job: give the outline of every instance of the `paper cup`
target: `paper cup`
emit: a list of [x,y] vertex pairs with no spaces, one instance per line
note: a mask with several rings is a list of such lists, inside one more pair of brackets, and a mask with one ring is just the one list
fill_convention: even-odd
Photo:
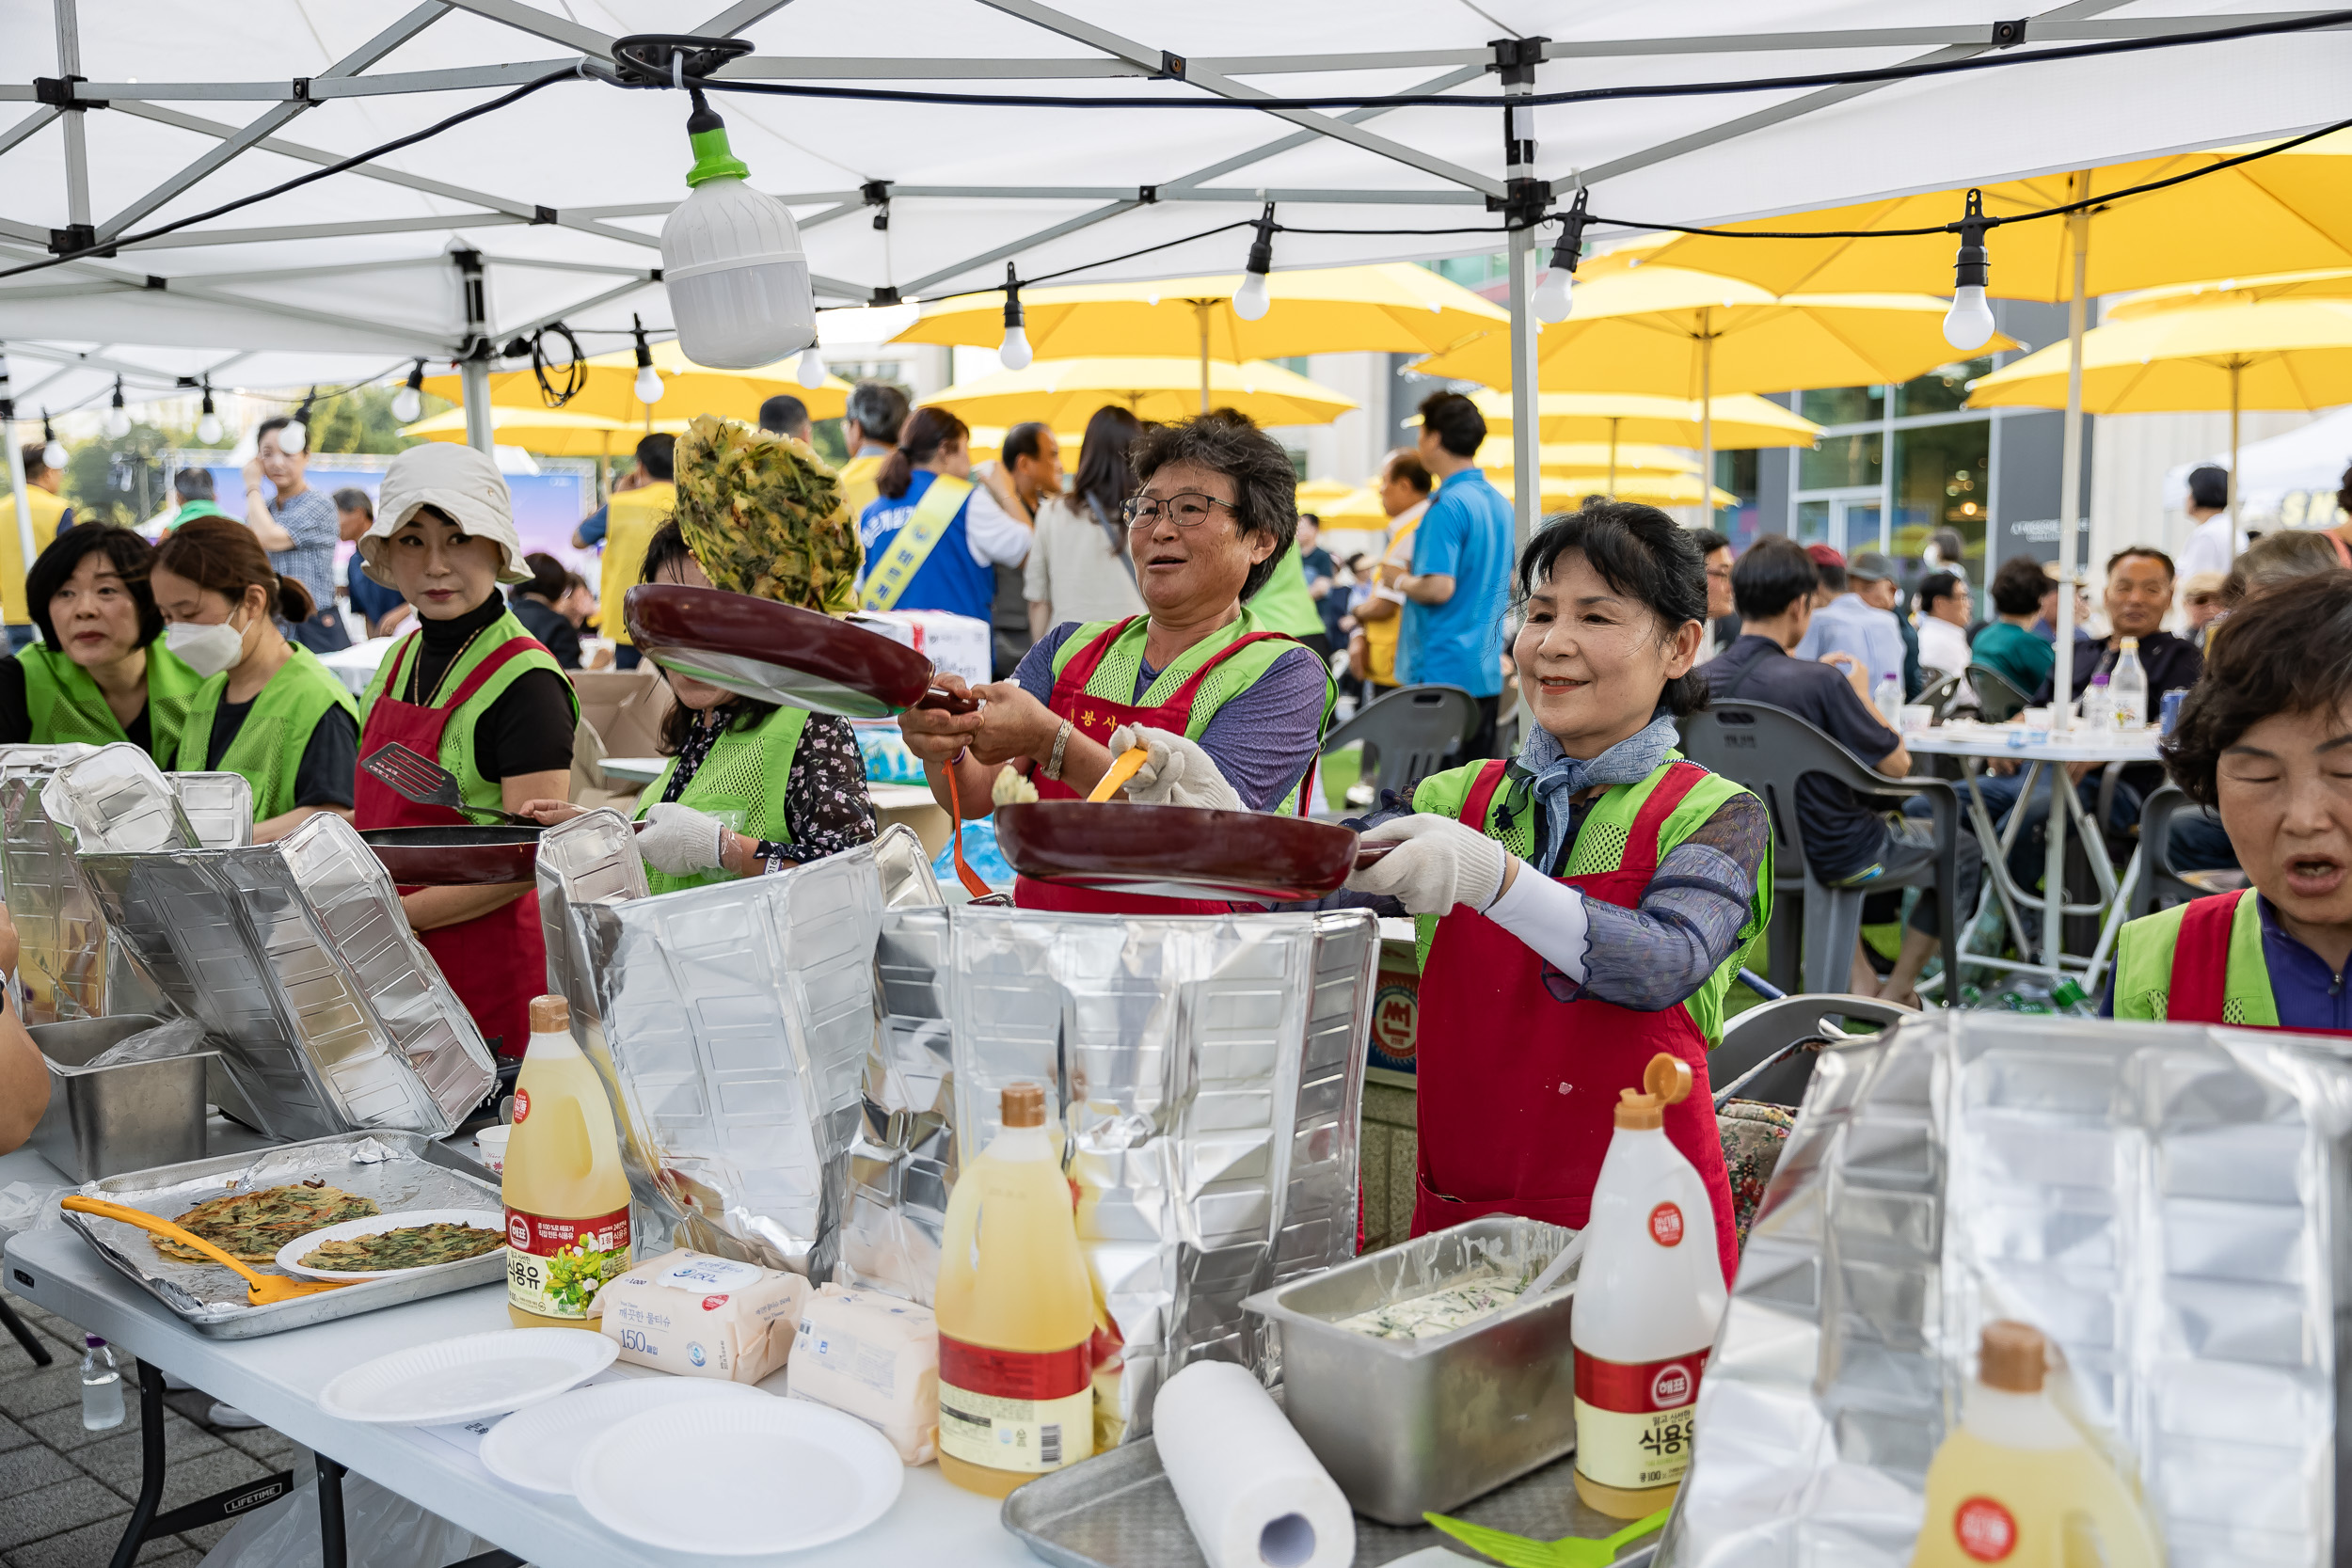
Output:
[[474,1137],[479,1162],[493,1174],[502,1174],[507,1145],[511,1130],[509,1125],[499,1125],[481,1129]]

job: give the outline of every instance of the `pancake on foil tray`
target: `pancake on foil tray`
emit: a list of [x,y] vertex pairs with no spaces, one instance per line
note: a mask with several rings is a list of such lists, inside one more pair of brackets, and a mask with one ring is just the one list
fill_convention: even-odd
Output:
[[[248,1264],[273,1264],[278,1251],[289,1240],[344,1221],[376,1215],[382,1212],[374,1201],[318,1181],[305,1182],[223,1195],[175,1217],[175,1223]],[[156,1237],[152,1245],[165,1257],[192,1263],[211,1263],[215,1260],[171,1239]]]

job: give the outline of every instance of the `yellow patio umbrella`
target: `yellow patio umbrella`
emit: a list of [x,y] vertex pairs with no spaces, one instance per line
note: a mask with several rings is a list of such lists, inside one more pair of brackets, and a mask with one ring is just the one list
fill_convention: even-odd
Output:
[[[818,388],[803,388],[797,379],[797,357],[749,370],[717,370],[688,361],[675,339],[650,345],[653,366],[663,380],[661,402],[650,406],[638,400],[634,387],[638,369],[633,347],[593,356],[583,360],[587,385],[557,411],[598,416],[624,421],[642,433],[660,427],[653,420],[683,421],[705,412],[755,424],[761,403],[781,393],[801,399],[815,420],[842,415],[851,385],[830,374]],[[496,372],[489,377],[491,406],[548,410],[535,375],[528,370]],[[454,373],[426,378],[422,388],[463,404],[461,378]]]
[[[1541,442],[1539,463],[1543,472],[1608,472],[1619,470],[1693,474],[1700,472],[1700,463],[1686,451],[1655,443],[1561,442]],[[1481,467],[1508,468],[1515,465],[1515,452],[1509,438],[1490,436],[1476,456]]]
[[[1440,352],[1482,332],[1507,330],[1508,311],[1426,268],[1406,262],[1272,273],[1265,283],[1270,307],[1259,321],[1244,321],[1230,306],[1246,275],[1234,274],[1136,283],[1086,284],[1021,290],[1024,331],[1037,359],[1108,355],[1187,356],[1200,367],[1200,411],[1212,405],[1207,366],[1216,359],[1237,363],[1328,352],[1378,351],[1424,354]],[[992,291],[924,303],[920,318],[892,341],[996,347],[1004,340],[1004,294]]]
[[[609,456],[613,444],[627,450],[642,433],[637,427],[599,416],[561,409],[492,406],[491,413],[492,432],[498,444],[517,447],[541,455],[565,457]],[[463,444],[467,439],[466,411],[459,406],[400,428],[400,434],[410,438]]]
[[1303,481],[1295,486],[1295,503],[1298,510],[1304,512],[1311,511],[1320,514],[1324,507],[1340,503],[1358,488],[1343,482],[1330,480]]
[[2170,310],[2258,303],[2280,299],[2352,299],[2352,268],[2313,270],[2218,279],[2148,290],[2104,302],[2102,320],[2110,324]]
[[[1131,356],[1041,360],[1022,371],[1002,371],[927,395],[920,404],[947,409],[972,424],[1004,424],[1040,419],[1057,428],[1082,428],[1097,409],[1116,404],[1147,421],[1169,421],[1197,412],[1198,371],[1191,361],[1177,358]],[[1232,407],[1262,425],[1327,424],[1359,404],[1343,394],[1271,363],[1210,361],[1213,405]]]
[[[1607,474],[1597,470],[1573,471],[1547,471],[1541,476],[1540,503],[1547,513],[1577,509],[1588,496],[1602,495],[1655,506],[1700,506],[1705,499],[1717,508],[1738,505],[1739,497],[1725,489],[1709,486],[1704,497],[1696,474],[1641,473],[1617,475],[1613,492]],[[1505,467],[1486,468],[1491,483],[1508,493],[1515,482],[1515,469]]]
[[[968,425],[970,432],[968,450],[975,462],[993,461],[1001,457],[1003,442],[1010,425]],[[1080,458],[1083,436],[1082,432],[1058,430],[1054,433],[1059,448],[1062,467],[1066,475],[1074,473]]]
[[[2090,330],[2080,341],[2079,404],[2086,411],[2098,414],[2228,410],[2231,416],[2231,508],[2234,524],[2239,498],[2235,481],[2240,415],[2244,408],[2314,410],[2352,402],[2352,299],[2290,298],[2157,311]],[[1968,398],[1969,407],[2066,406],[2069,394],[2069,347],[2059,342],[1976,381]]]
[[1333,482],[1313,482],[1299,486],[1297,506],[1300,513],[1315,513],[1326,528],[1342,531],[1385,530],[1391,520],[1375,489],[1368,486],[1348,486]]
[[[1817,441],[1822,427],[1755,393],[1718,394],[1703,411],[1696,400],[1643,394],[1540,392],[1538,407],[1541,441],[1649,441],[1693,448],[1701,446],[1705,427],[1711,427],[1712,445],[1717,451],[1811,445]],[[1508,392],[1480,390],[1470,395],[1485,419],[1490,436],[1508,436],[1514,431],[1513,404]]]

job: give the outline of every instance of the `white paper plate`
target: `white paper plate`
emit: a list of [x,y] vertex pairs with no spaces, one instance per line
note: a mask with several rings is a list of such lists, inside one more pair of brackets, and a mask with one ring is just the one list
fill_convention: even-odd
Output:
[[903,1486],[904,1467],[886,1438],[852,1417],[803,1400],[772,1398],[668,1406],[624,1420],[586,1446],[572,1474],[572,1488],[583,1509],[602,1527],[640,1543],[699,1556],[749,1557],[813,1547],[855,1534],[886,1513]]
[[276,1266],[300,1275],[326,1280],[369,1280],[391,1275],[424,1275],[463,1266],[478,1259],[465,1259],[421,1268],[365,1271],[329,1271],[304,1266],[299,1260],[324,1243],[349,1240],[397,1229],[421,1227],[437,1223],[467,1226],[504,1234],[506,1221],[502,1212],[479,1210],[435,1210],[367,1216],[307,1233],[285,1243],[275,1256]]
[[425,1426],[456,1424],[518,1410],[548,1401],[610,1366],[618,1354],[617,1342],[600,1333],[566,1328],[517,1328],[459,1337],[394,1353],[345,1371],[322,1389],[316,1402],[326,1414],[364,1423]]
[[749,1386],[715,1379],[658,1375],[606,1383],[572,1391],[505,1418],[485,1435],[478,1452],[485,1465],[500,1479],[531,1491],[570,1496],[574,1467],[587,1447],[619,1422],[666,1405],[715,1399],[771,1397]]

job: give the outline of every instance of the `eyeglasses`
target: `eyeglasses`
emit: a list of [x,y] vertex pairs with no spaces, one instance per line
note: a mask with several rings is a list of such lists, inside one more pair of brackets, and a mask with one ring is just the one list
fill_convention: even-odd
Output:
[[1238,512],[1233,503],[1195,492],[1184,492],[1167,498],[1134,497],[1124,503],[1122,513],[1129,530],[1155,525],[1164,514],[1180,529],[1190,530],[1198,528],[1209,518],[1212,507],[1222,506],[1229,511]]

